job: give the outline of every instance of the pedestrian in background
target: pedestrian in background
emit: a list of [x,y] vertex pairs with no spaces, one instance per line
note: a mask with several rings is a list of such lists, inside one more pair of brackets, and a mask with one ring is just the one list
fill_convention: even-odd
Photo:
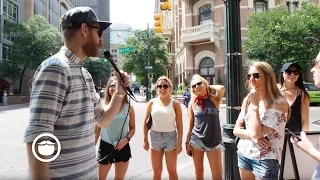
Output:
[[310,100],[309,95],[304,86],[303,77],[301,71],[301,67],[299,64],[290,62],[283,65],[281,70],[280,81],[280,91],[283,96],[287,101],[290,106],[291,110],[290,118],[286,126],[289,130],[294,132],[307,131],[309,130],[309,114]]
[[152,125],[150,131],[150,146],[148,139],[148,130],[147,123],[144,123],[143,130],[144,137],[143,138],[143,147],[147,152],[150,147],[150,154],[153,172],[153,180],[160,180],[162,172],[163,166],[163,157],[165,154],[167,170],[169,175],[169,180],[177,180],[178,178],[176,167],[177,167],[177,155],[181,152],[182,148],[183,125],[182,118],[182,112],[180,103],[171,97],[172,87],[172,82],[165,76],[161,76],[163,77],[159,77],[155,84],[156,91],[158,96],[150,100],[147,107],[146,115],[144,121],[146,122],[151,115],[152,119]]
[[285,134],[285,128],[288,118],[289,110],[289,106],[287,102],[281,94],[277,86],[276,79],[272,67],[266,62],[259,61],[253,63],[249,68],[247,78],[250,92],[243,101],[242,105],[242,109],[239,115],[233,132],[235,136],[241,138],[237,144],[238,152],[238,163],[241,179],[247,180],[262,179],[278,179],[279,169]]
[[[200,180],[204,180],[204,169],[203,165],[204,153],[205,151],[210,165],[210,167],[213,180],[222,179],[222,165],[220,144],[222,140],[220,121],[219,114],[219,109],[221,100],[225,93],[225,87],[221,85],[209,85],[208,81],[196,73],[192,78],[191,83],[190,82],[192,88],[191,93],[191,100],[188,108],[189,128],[188,133],[186,139],[186,150],[189,156],[192,156],[194,164],[196,177],[195,179]],[[214,89],[217,93],[212,94]]]
[[[95,124],[95,141],[96,145],[100,136],[101,138],[98,153],[99,175],[99,180],[105,180],[113,163],[114,163],[115,167],[115,175],[114,179],[124,180],[126,174],[131,156],[131,151],[129,143],[131,139],[135,133],[135,112],[133,106],[129,104],[129,100],[127,95],[125,95],[124,99],[123,99],[119,110],[117,114],[114,118],[110,125],[106,128],[102,128]],[[112,98],[115,94],[115,89],[117,81],[116,77],[111,77],[107,83],[104,97],[105,105],[109,105]]]
[[183,97],[184,95],[184,104],[187,109],[188,107],[188,106],[191,96],[190,90],[190,86],[188,86],[186,90],[186,92],[185,90]]

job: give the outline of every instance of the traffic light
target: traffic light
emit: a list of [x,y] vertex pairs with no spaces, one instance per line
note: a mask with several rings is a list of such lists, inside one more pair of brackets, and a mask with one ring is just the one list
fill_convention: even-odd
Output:
[[159,14],[155,14],[154,16],[155,22],[156,20],[155,25],[155,32],[158,33],[163,33],[163,20],[162,15],[163,17],[162,13],[157,13]]
[[172,8],[172,0],[160,0],[161,4],[160,5],[160,9],[162,10],[166,10],[170,11]]

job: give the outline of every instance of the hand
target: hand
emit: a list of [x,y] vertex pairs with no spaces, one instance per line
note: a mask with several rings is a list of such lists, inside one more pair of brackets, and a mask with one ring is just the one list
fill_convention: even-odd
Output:
[[250,93],[248,95],[248,97],[247,95],[249,101],[252,105],[259,106],[259,96],[260,98],[259,93],[259,89],[257,86],[256,89],[252,89]]
[[182,150],[182,146],[181,143],[177,143],[176,148],[176,153],[179,154],[180,154]]
[[193,150],[190,144],[188,142],[186,145],[186,151],[188,155],[192,157],[193,153]]
[[149,145],[148,141],[144,141],[143,143],[143,147],[147,152],[149,149]]
[[122,139],[121,139],[118,144],[115,148],[116,150],[120,150],[128,143],[128,139],[126,138]]
[[121,69],[120,73],[122,74],[120,74],[116,72],[115,73],[117,81],[116,86],[116,92],[124,95],[125,93],[126,95],[125,88],[128,87],[130,84],[129,77],[127,73],[122,71]]
[[270,141],[266,138],[264,137],[260,137],[262,138],[256,139],[252,138],[252,139],[256,145],[257,143],[261,148],[266,149],[270,148],[271,146],[271,145]]
[[292,136],[291,136],[290,140],[292,144],[294,144],[299,148],[305,152],[308,153],[308,151],[313,150],[311,149],[315,149],[313,145],[309,140],[307,137],[305,132],[303,131],[301,131],[301,138],[300,136],[301,141],[300,141],[296,138]]

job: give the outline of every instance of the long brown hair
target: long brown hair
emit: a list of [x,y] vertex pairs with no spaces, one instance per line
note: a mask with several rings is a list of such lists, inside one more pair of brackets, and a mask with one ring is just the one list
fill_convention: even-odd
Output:
[[[109,104],[111,100],[111,96],[112,97],[110,93],[109,94],[109,89],[110,85],[112,82],[117,80],[115,76],[111,77],[110,77],[105,88],[105,93],[104,97],[105,101],[105,104]],[[122,103],[127,104],[125,103],[129,103],[128,96],[127,94],[126,94],[122,102]]]

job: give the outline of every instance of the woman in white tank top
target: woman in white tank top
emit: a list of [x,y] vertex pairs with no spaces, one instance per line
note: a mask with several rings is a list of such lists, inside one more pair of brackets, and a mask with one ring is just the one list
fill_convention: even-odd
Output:
[[162,169],[163,169],[162,164],[164,154],[165,155],[167,164],[167,168],[170,180],[178,179],[176,168],[177,160],[177,155],[181,152],[182,148],[182,137],[183,133],[182,114],[181,106],[179,102],[171,98],[172,84],[170,80],[165,76],[161,76],[157,81],[155,85],[158,97],[150,100],[148,104],[147,110],[145,118],[145,122],[146,122],[150,115],[152,116],[152,125],[150,131],[150,145],[149,147],[148,134],[148,130],[147,123],[145,123],[143,128],[144,132],[144,140],[143,147],[147,152],[150,146],[151,161],[153,170],[153,180],[161,179]]

